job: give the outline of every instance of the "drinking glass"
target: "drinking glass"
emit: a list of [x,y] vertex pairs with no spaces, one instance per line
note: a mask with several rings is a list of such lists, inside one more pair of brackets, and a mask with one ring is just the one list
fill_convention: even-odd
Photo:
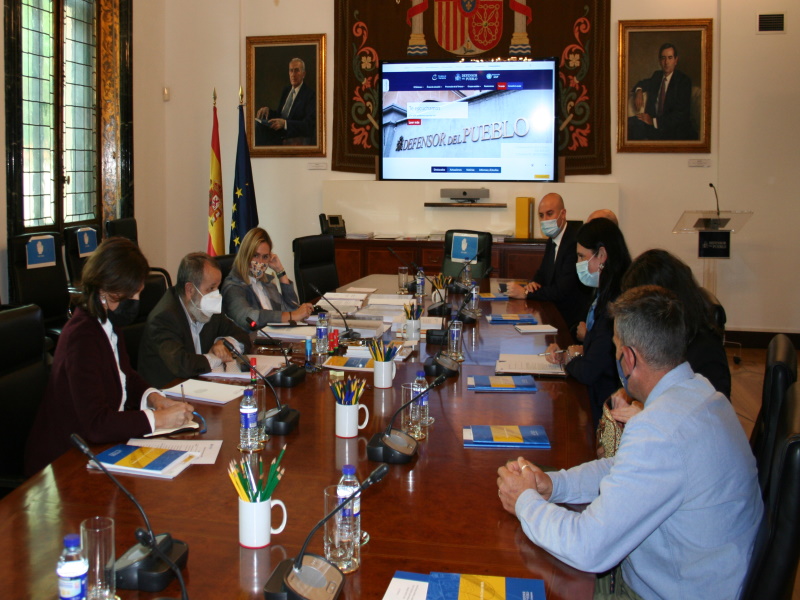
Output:
[[408,266],[398,266],[398,282],[399,294],[407,294],[408,292],[407,286],[408,282]]
[[[416,440],[424,439],[426,436],[421,424],[421,414],[420,401],[418,398],[402,411],[401,418],[401,429]],[[412,383],[403,383],[401,387],[402,391],[401,400],[402,404],[407,403],[424,389],[416,384]]]

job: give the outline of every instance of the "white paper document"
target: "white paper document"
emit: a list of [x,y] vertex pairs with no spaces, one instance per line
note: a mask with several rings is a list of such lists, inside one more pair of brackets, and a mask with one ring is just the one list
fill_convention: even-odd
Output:
[[557,334],[559,330],[551,325],[541,324],[532,325],[522,324],[518,324],[514,326],[519,333],[526,334],[532,333],[533,334]]
[[[250,380],[250,370],[242,371],[238,362],[234,361],[229,363],[224,363],[215,368],[210,372],[202,374],[202,376],[209,377],[229,378],[234,379]],[[266,376],[271,371],[282,367],[286,364],[283,356],[249,354],[244,356],[249,362],[251,358],[256,357],[256,369]]]
[[189,379],[180,384],[174,386],[163,390],[165,394],[171,397],[180,399],[185,395],[186,400],[204,401],[219,404],[225,404],[242,396],[244,391],[244,387],[237,385],[231,385],[222,383],[205,381],[201,380]]
[[384,595],[382,600],[425,600],[427,596],[428,584],[429,575],[398,571],[394,575]]
[[300,326],[290,326],[286,327],[274,326],[267,326],[261,329],[262,331],[268,333],[271,337],[290,339],[304,339],[308,337],[314,338],[316,334],[316,326]]
[[545,356],[514,354],[500,354],[495,367],[496,374],[529,374],[559,376],[567,376],[562,365],[548,363]]
[[222,444],[222,440],[199,440],[161,439],[147,439],[131,438],[127,443],[134,446],[140,446],[153,447],[171,450],[179,450],[200,453],[193,461],[192,464],[213,464],[215,463]]

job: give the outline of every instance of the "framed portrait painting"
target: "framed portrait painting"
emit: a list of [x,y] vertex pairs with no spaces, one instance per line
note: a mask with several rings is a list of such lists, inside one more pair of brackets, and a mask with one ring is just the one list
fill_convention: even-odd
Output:
[[326,156],[325,95],[325,35],[321,34],[299,35],[246,37],[246,120],[251,157],[270,157]]
[[624,152],[709,153],[710,149],[712,58],[712,19],[692,19],[688,20],[643,20],[619,22],[619,66],[617,151]]

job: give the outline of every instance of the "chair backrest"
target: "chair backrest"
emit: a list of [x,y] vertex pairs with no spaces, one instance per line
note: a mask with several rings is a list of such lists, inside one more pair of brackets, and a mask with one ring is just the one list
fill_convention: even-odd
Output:
[[307,302],[319,295],[310,286],[314,284],[323,294],[339,288],[339,281],[338,272],[336,267],[334,239],[332,235],[312,235],[294,239],[292,246],[294,254],[294,265],[297,290],[300,303]]
[[0,311],[0,339],[5,340],[0,346],[0,406],[6,426],[0,439],[0,487],[13,488],[24,480],[24,452],[27,439],[37,413],[48,379],[48,367],[45,358],[45,333],[42,310],[36,305],[25,305]]
[[225,254],[227,255],[216,256],[215,259],[221,270],[222,274],[223,283],[230,272],[233,266],[234,261],[237,255],[235,254]]
[[718,298],[706,288],[700,287],[701,291],[709,304],[711,312],[710,316],[713,323],[720,335],[724,334],[727,318],[725,310]]
[[146,321],[149,314],[171,286],[171,278],[165,270],[151,266],[151,270],[146,279],[144,287],[140,294],[139,313],[134,323],[123,327],[121,331],[132,366],[135,371],[138,367],[138,355],[141,342],[146,325]]
[[473,234],[477,234],[478,238],[477,260],[471,264],[471,274],[474,279],[480,279],[484,277],[491,266],[492,234],[488,232],[465,230],[448,230],[445,235],[444,244],[444,258],[442,268],[442,273],[447,276],[456,277],[461,273],[465,263],[459,262],[454,262],[451,257],[452,253],[453,236],[457,233]]
[[[46,327],[61,327],[67,320],[70,301],[67,278],[62,251],[63,244],[61,235],[57,232],[27,234],[13,237],[10,241],[10,250],[12,257],[12,273],[15,285],[16,304],[35,304],[41,308]],[[26,245],[34,235],[54,236],[56,265],[36,268],[27,268]]]
[[[81,257],[78,242],[79,230],[87,228],[84,226],[76,226],[70,227],[64,229],[64,241],[65,247],[66,263],[70,280],[73,286],[79,285],[83,266],[89,256]],[[91,227],[95,232],[98,245],[102,239],[100,233],[95,227]]]
[[800,552],[800,472],[800,385],[795,383],[789,389],[779,415],[774,450],[771,457],[772,464],[769,477],[769,500],[765,502],[765,513],[752,555],[741,598],[745,600],[768,598],[776,600],[789,600],[792,596]]
[[138,244],[138,236],[136,219],[132,217],[121,218],[105,222],[105,230],[107,237],[122,236]]
[[771,340],[767,350],[762,396],[762,404],[752,432],[750,441],[757,463],[759,475],[759,484],[766,499],[768,492],[767,485],[778,423],[788,389],[797,379],[797,354],[788,336],[779,333]]

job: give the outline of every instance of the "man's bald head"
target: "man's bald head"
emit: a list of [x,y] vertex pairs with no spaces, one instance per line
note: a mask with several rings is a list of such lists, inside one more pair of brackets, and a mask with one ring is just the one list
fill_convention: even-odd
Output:
[[619,227],[618,219],[614,212],[608,209],[600,209],[591,213],[586,220],[587,223],[597,218],[603,218],[607,219],[612,222]]

